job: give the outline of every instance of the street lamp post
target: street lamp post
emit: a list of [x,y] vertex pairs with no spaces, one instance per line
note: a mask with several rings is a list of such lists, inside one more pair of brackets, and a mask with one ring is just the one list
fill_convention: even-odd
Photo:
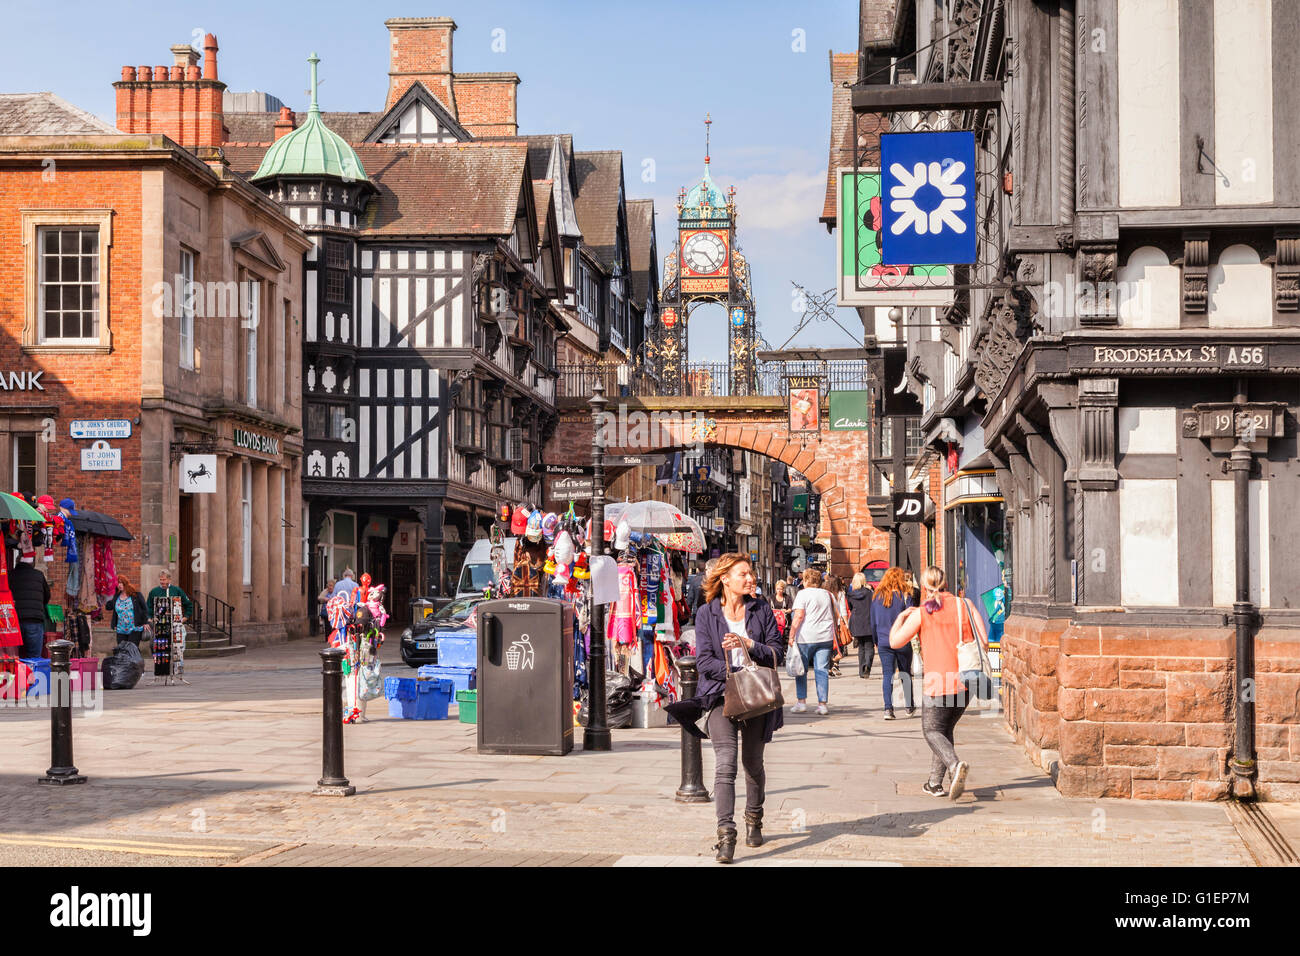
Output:
[[[612,749],[612,741],[607,722],[606,683],[605,608],[592,599],[591,618],[590,654],[588,665],[588,717],[583,739],[583,748],[587,751],[608,751]],[[604,524],[604,455],[605,451],[604,414],[607,403],[603,384],[598,375],[590,401],[594,429],[593,456],[594,466],[590,545],[593,569],[596,563],[595,559],[603,554]]]

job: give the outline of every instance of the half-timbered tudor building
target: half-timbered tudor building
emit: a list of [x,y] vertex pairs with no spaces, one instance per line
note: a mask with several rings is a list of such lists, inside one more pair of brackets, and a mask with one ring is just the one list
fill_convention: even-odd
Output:
[[226,146],[231,164],[285,207],[316,242],[308,256],[304,328],[304,502],[315,581],[322,582],[350,567],[390,583],[394,612],[401,620],[410,595],[451,591],[464,551],[504,501],[534,498],[538,482],[532,470],[554,420],[555,341],[566,325],[551,300],[559,297],[564,264],[548,181],[534,181],[526,142],[476,141],[423,85],[416,81],[379,117],[360,143],[351,146],[325,124],[314,100],[305,120],[269,146]]
[[[954,585],[979,598],[1003,576],[1011,599],[1003,639],[1003,700],[1010,729],[1067,795],[1202,799],[1236,795],[1295,800],[1300,789],[1300,554],[1292,529],[1300,501],[1296,387],[1300,369],[1300,132],[1296,124],[1300,5],[1270,0],[958,0],[864,3],[858,75],[850,97],[860,123],[888,117],[886,128],[976,130],[980,252],[949,309],[910,311],[906,322],[932,326],[909,337],[905,383],[923,403],[924,442],[945,461],[941,508],[950,516],[945,553]],[[976,527],[984,537],[983,556],[963,547]]]

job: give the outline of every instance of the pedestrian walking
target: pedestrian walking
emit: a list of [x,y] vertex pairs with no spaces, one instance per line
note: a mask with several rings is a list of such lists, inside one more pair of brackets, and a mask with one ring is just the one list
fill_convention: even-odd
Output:
[[894,623],[907,608],[914,606],[911,594],[907,587],[905,572],[900,567],[890,567],[876,586],[869,610],[872,631],[879,646],[882,671],[882,689],[884,700],[884,719],[892,721],[896,717],[893,699],[893,680],[895,672],[900,676],[905,707],[909,717],[915,714],[912,677],[913,651],[910,643],[898,648],[891,647],[890,636]]
[[50,602],[50,588],[44,574],[33,564],[19,561],[8,573],[9,588],[12,596],[22,638],[21,658],[41,658],[44,650],[47,615],[47,606]]
[[129,641],[137,644],[143,639],[145,623],[148,619],[147,609],[143,598],[122,574],[117,577],[118,588],[113,600],[112,613],[110,622],[118,642]]
[[862,679],[869,678],[875,658],[875,643],[871,623],[871,607],[873,595],[864,573],[858,572],[854,576],[846,596],[849,609],[849,630],[858,651],[858,677]]
[[707,736],[712,742],[715,759],[714,795],[717,824],[716,862],[732,863],[737,837],[734,815],[738,756],[745,777],[746,793],[745,807],[746,847],[762,846],[762,825],[765,791],[764,748],[784,722],[781,708],[741,722],[725,716],[724,703],[728,670],[739,670],[751,659],[760,666],[779,668],[785,660],[785,647],[768,603],[750,594],[754,586],[753,568],[746,554],[732,552],[710,562],[704,585],[704,602],[696,616],[696,664],[700,680],[696,697],[669,706],[669,712],[691,733],[700,715],[706,715]]
[[352,593],[356,591],[358,584],[355,578],[355,572],[350,568],[345,568],[339,580],[334,587],[331,596],[346,593],[351,597]]
[[835,626],[829,670],[829,677],[841,677],[839,663],[844,655],[844,648],[851,643],[849,628],[849,610],[845,591],[840,578],[836,575],[828,575],[825,580],[825,588],[831,596],[835,612]]
[[890,635],[890,645],[897,650],[919,635],[924,675],[923,683],[922,732],[932,751],[930,778],[922,789],[933,796],[945,796],[944,777],[950,773],[952,778],[947,795],[955,800],[964,790],[969,771],[969,765],[957,757],[953,730],[968,704],[968,693],[958,665],[957,647],[958,641],[979,640],[987,650],[987,638],[982,619],[972,609],[969,602],[946,591],[946,576],[940,568],[932,566],[924,571],[920,580],[923,602],[920,608],[908,608],[897,618]]
[[817,714],[828,714],[829,664],[835,640],[835,609],[830,594],[822,587],[823,581],[821,571],[809,569],[803,573],[803,587],[795,597],[787,642],[801,655],[806,672],[795,679],[797,703],[792,707],[792,713],[804,713],[807,709],[807,670],[813,670],[818,698]]
[[336,584],[336,580],[332,577],[327,579],[326,585],[317,596],[317,615],[316,619],[319,623],[318,627],[323,627],[327,641],[332,629],[328,621],[327,604],[333,595]]
[[786,579],[778,579],[775,586],[775,593],[769,602],[778,625],[779,632],[784,636],[788,625],[788,616],[793,602],[789,594]]

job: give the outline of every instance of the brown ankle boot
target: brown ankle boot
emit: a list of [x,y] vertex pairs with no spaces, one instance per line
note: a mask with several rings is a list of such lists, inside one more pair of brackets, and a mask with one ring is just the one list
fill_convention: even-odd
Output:
[[761,826],[762,828],[763,809],[755,811],[745,811],[744,816],[746,827],[746,847],[761,847],[764,842]]
[[713,848],[717,851],[715,858],[715,862],[728,864],[732,863],[737,840],[737,831],[734,826],[729,827],[719,827],[717,831],[718,841]]

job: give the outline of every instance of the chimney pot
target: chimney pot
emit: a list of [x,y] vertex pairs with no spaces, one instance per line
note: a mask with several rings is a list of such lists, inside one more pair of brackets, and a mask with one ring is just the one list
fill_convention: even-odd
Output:
[[186,74],[185,78],[188,80],[197,80],[201,78],[201,73],[199,67],[196,65],[191,65],[186,68]]
[[218,44],[215,35],[209,33],[204,36],[203,79],[218,80],[217,63]]
[[169,79],[172,81],[179,81],[183,79],[183,74],[184,68],[179,65],[174,65],[170,68]]
[[295,116],[294,112],[287,107],[281,107],[278,118],[274,126],[274,139],[277,140],[291,132],[295,129],[296,125]]
[[168,68],[164,65],[160,65],[153,68],[153,78],[155,82],[165,82],[168,78]]
[[146,65],[141,65],[137,68],[138,78],[139,82],[149,82],[152,78],[152,68]]
[[123,66],[121,77],[122,81],[132,82],[136,80],[136,71],[134,67],[127,66]]

